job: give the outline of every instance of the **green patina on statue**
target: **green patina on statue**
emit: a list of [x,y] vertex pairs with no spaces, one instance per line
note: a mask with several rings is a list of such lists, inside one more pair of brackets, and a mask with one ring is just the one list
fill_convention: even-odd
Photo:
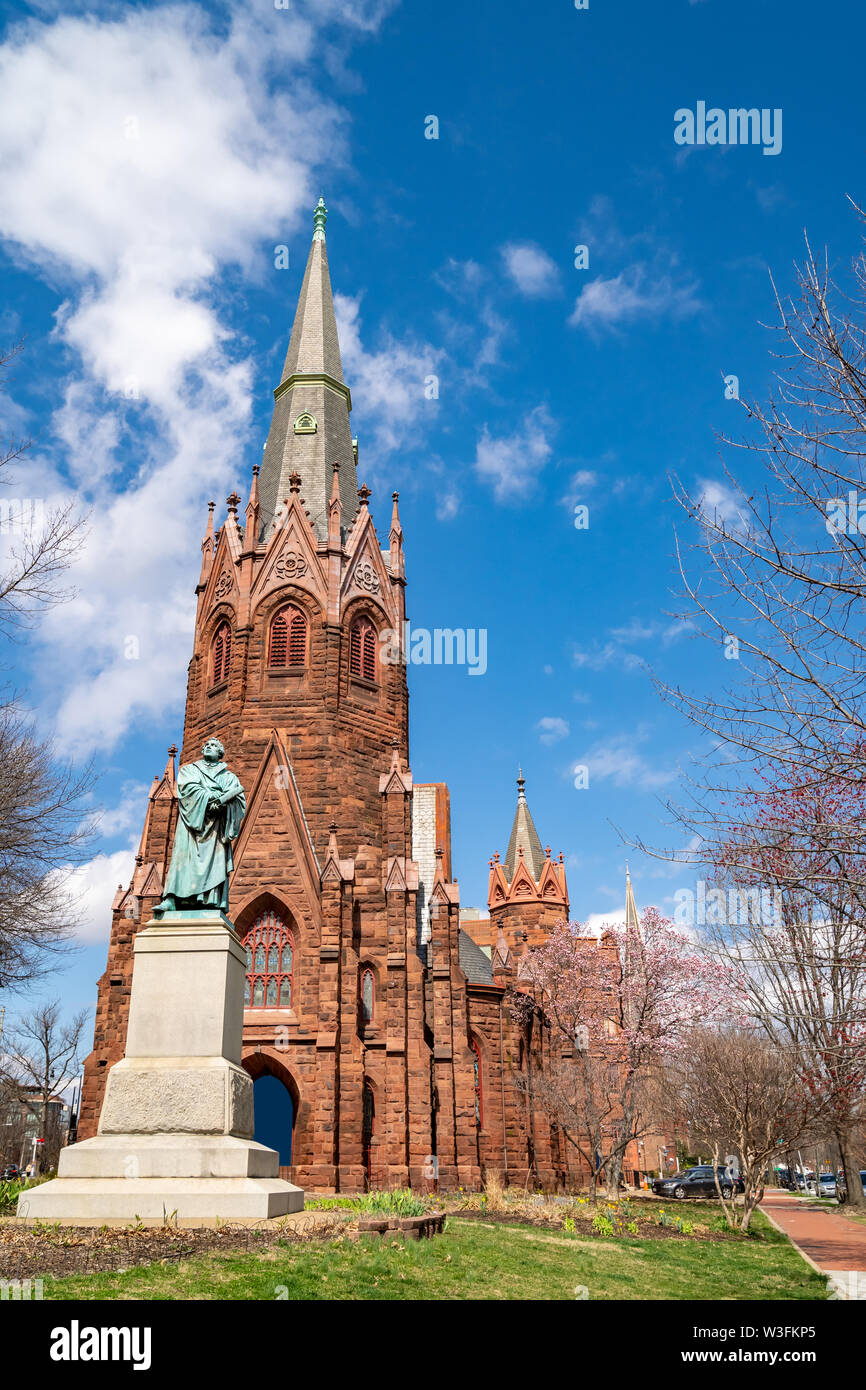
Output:
[[179,814],[170,866],[162,899],[153,913],[158,918],[166,912],[198,910],[212,907],[227,914],[229,873],[233,870],[232,841],[237,837],[246,807],[244,790],[237,776],[228,769],[224,761],[224,745],[212,736],[204,743],[201,760],[180,766],[177,779]]

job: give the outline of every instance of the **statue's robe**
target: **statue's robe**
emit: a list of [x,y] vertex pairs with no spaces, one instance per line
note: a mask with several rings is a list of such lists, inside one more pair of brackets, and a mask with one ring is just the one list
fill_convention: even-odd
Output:
[[[232,842],[237,836],[246,808],[245,795],[238,777],[223,763],[208,763],[203,759],[180,767],[177,779],[179,814],[170,866],[166,881],[162,906],[167,908],[183,901],[185,906],[216,907],[227,913],[229,875],[233,867]],[[208,802],[218,796],[224,803],[216,810],[208,810]]]

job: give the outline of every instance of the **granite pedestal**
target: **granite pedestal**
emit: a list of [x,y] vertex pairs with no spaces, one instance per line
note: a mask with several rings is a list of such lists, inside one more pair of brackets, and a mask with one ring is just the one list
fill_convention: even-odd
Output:
[[303,1190],[280,1179],[278,1153],[253,1141],[253,1082],[241,1065],[245,952],[230,922],[217,910],[169,913],[148,923],[136,936],[126,1055],[109,1072],[97,1136],[62,1150],[56,1179],[20,1194],[18,1216],[68,1222],[123,1219],[148,1221],[204,1219],[237,1220],[267,1219],[303,1210]]

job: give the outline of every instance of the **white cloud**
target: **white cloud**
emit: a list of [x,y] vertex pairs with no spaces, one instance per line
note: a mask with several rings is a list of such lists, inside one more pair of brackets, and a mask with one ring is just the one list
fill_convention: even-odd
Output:
[[437,520],[450,521],[457,515],[460,505],[459,495],[453,491],[437,494],[436,511]]
[[360,298],[336,294],[335,303],[344,373],[352,383],[353,397],[358,403],[353,412],[353,421],[362,429],[368,422],[375,455],[381,457],[402,447],[410,437],[420,416],[437,411],[436,398],[425,395],[427,378],[439,375],[445,351],[412,339],[398,340],[386,332],[381,335],[381,346],[373,351],[364,346],[361,335]]
[[599,277],[585,285],[576,301],[568,323],[589,328],[611,328],[636,319],[650,317],[679,319],[696,313],[703,307],[697,296],[695,283],[688,281],[677,283],[667,274],[655,274],[645,263],[637,263],[612,278]]
[[[73,575],[79,598],[48,617],[39,636],[51,642],[53,660],[40,668],[63,747],[73,755],[111,747],[137,721],[162,719],[182,702],[205,500],[245,485],[248,422],[255,374],[227,326],[218,294],[220,275],[232,263],[253,276],[272,266],[270,247],[286,241],[319,195],[318,165],[345,159],[342,112],[309,83],[306,69],[327,57],[328,44],[315,25],[332,18],[355,32],[376,27],[388,2],[336,6],[333,0],[312,0],[305,10],[235,9],[227,28],[211,24],[208,10],[188,5],[119,10],[119,18],[69,16],[18,25],[0,48],[0,86],[14,119],[0,123],[0,233],[12,255],[65,293],[55,334],[74,354],[52,425],[65,454],[63,476],[53,458],[30,454],[26,463],[34,491],[63,492],[68,478],[94,510],[88,540]],[[119,476],[118,449],[134,438],[134,465]],[[289,281],[275,275],[275,294],[289,299]],[[138,643],[138,656],[129,660],[130,636]]]
[[481,478],[492,485],[495,498],[501,502],[515,503],[524,500],[534,489],[538,476],[551,456],[552,448],[548,438],[553,428],[553,423],[545,405],[539,405],[525,417],[523,427],[513,435],[498,439],[492,438],[486,424],[476,450],[475,468]]
[[618,909],[610,910],[606,912],[590,913],[582,924],[588,933],[598,938],[606,927],[613,926],[625,926],[625,907]]
[[565,738],[569,735],[570,729],[568,722],[564,718],[553,716],[547,716],[539,720],[535,726],[536,730],[539,734],[539,738],[542,743],[550,745]]
[[70,894],[80,915],[78,940],[86,945],[107,941],[111,923],[111,903],[119,885],[128,887],[134,867],[134,853],[130,850],[123,850],[108,854],[99,854],[85,864],[77,867],[70,876]]
[[579,669],[587,669],[595,671],[603,670],[612,665],[618,665],[627,670],[635,669],[641,665],[641,658],[635,654],[625,651],[619,642],[609,641],[601,645],[597,645],[590,649],[583,649],[576,646],[572,649],[573,664]]
[[731,531],[747,532],[749,530],[750,514],[743,495],[738,493],[728,485],[717,480],[705,479],[698,479],[699,498],[698,509],[711,524],[724,526]]
[[105,809],[99,813],[97,830],[100,836],[104,839],[130,834],[130,844],[137,845],[144,819],[150,787],[143,783],[130,782],[123,785],[120,800],[116,806]]
[[553,259],[539,247],[531,243],[509,243],[500,250],[506,273],[521,293],[528,297],[546,297],[557,293],[559,281],[559,271]]
[[624,733],[596,743],[576,761],[576,765],[589,768],[589,782],[610,780],[617,787],[632,786],[642,790],[655,790],[674,780],[679,773],[674,765],[664,768],[655,767],[639,752],[639,746],[649,737],[645,731],[639,730],[634,733]]

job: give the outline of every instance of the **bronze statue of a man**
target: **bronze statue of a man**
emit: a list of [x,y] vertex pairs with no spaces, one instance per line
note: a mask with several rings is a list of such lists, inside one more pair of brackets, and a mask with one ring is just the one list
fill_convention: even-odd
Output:
[[217,738],[209,737],[203,746],[201,760],[180,766],[177,779],[179,815],[170,866],[162,899],[153,912],[158,918],[166,911],[201,909],[211,907],[227,913],[229,875],[233,868],[232,841],[237,837],[246,808],[245,795],[240,781],[224,762],[224,746]]

